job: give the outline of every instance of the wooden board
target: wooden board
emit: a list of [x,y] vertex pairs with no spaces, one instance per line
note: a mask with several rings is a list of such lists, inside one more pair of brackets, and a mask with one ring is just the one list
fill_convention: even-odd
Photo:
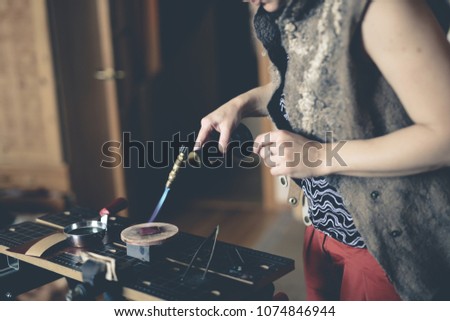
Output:
[[45,0],[0,0],[0,183],[0,188],[9,187],[22,187],[31,188],[39,186],[62,191],[68,191],[69,181],[66,168],[63,159],[60,136],[58,106],[57,107],[52,57]]

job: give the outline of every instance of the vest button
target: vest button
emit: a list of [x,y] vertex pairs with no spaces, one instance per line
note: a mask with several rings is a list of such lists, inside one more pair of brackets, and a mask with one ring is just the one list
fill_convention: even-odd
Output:
[[375,200],[379,198],[380,194],[380,192],[376,191],[372,191],[370,195],[373,200]]
[[390,236],[395,237],[393,238],[399,237],[402,233],[402,231],[400,230],[394,230],[390,232],[389,231]]

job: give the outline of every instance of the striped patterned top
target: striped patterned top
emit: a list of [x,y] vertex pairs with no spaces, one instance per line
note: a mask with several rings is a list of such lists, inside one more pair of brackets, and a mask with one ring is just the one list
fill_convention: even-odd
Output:
[[302,179],[300,184],[308,201],[308,212],[313,226],[329,236],[349,246],[360,248],[366,248],[365,244],[361,236],[355,226],[351,215],[345,207],[342,198],[333,186],[332,187],[324,177],[309,178]]

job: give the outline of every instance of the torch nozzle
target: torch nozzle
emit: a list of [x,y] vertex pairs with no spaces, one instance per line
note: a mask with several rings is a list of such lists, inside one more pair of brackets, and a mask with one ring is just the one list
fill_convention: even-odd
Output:
[[170,173],[169,174],[168,180],[166,182],[166,188],[170,188],[170,187],[175,179],[183,163],[186,159],[187,157],[188,147],[184,146],[183,146],[179,149],[179,153],[177,158]]

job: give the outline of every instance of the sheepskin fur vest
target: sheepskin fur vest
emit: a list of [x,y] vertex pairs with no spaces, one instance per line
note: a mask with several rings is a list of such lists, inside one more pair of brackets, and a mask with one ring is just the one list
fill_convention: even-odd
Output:
[[[286,109],[291,126],[297,133],[323,141],[329,140],[327,132],[332,132],[334,141],[364,139],[381,136],[411,125],[411,121],[396,94],[370,59],[364,52],[361,39],[361,24],[370,0],[289,0],[277,21],[281,34],[282,44],[289,56],[284,89]],[[369,250],[385,270],[401,297],[408,300],[450,299],[450,170],[446,168],[421,174],[402,177],[378,178],[367,178],[332,175],[327,178],[342,196],[350,213]],[[443,27],[448,29],[450,6],[448,0],[431,0],[429,3]],[[273,81],[279,83],[279,72],[274,68]]]

